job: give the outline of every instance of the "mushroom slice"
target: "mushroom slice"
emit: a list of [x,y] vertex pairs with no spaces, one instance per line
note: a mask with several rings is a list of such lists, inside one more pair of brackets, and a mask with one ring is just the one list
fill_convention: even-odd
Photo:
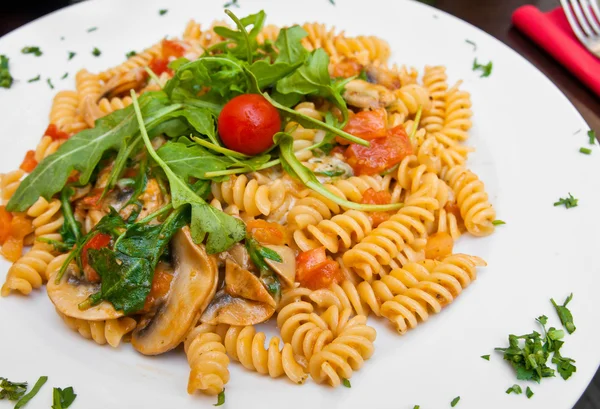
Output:
[[294,251],[290,248],[286,246],[270,245],[266,245],[264,246],[276,252],[281,258],[283,262],[279,262],[266,258],[265,257],[265,262],[269,265],[288,287],[293,287],[295,282],[296,268],[296,257]]
[[69,317],[91,321],[99,321],[119,318],[124,315],[122,311],[116,311],[111,303],[104,301],[97,305],[84,310],[79,309],[78,305],[86,300],[93,294],[100,290],[100,284],[83,281],[66,273],[57,285],[52,274],[47,284],[47,292],[49,297],[59,312]]
[[276,307],[276,302],[262,283],[260,279],[249,271],[244,269],[234,262],[229,259],[226,260],[225,285],[225,291],[235,297],[240,297],[249,300],[265,303],[273,307]]
[[251,263],[249,254],[245,246],[239,243],[237,243],[229,249],[226,254],[231,257],[233,261],[234,261],[245,270],[250,270],[252,267],[252,263]]
[[188,331],[196,322],[215,294],[218,280],[218,271],[215,257],[207,255],[203,245],[196,245],[192,240],[189,228],[186,226],[176,233],[172,242],[174,271],[170,290],[160,306],[153,312],[143,317],[140,324],[133,334],[132,339],[132,344],[136,350],[146,355],[155,355],[163,353],[176,347],[181,343]]
[[105,97],[110,99],[114,97],[119,97],[123,95],[128,95],[131,89],[138,90],[145,84],[148,77],[147,73],[143,67],[139,67],[115,76],[106,83],[102,92],[101,98]]
[[240,326],[254,325],[267,321],[275,312],[275,308],[267,304],[249,300],[232,296],[223,290],[216,294],[214,299],[204,312],[200,319],[202,323],[211,324],[211,325],[224,324]]

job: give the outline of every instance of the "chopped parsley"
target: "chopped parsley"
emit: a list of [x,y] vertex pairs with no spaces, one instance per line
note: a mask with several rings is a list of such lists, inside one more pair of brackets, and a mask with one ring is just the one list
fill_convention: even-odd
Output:
[[451,402],[451,407],[455,407],[457,405],[461,398],[459,397],[461,396],[458,396],[454,398]]
[[554,206],[558,206],[563,205],[568,209],[570,208],[577,207],[578,205],[578,199],[574,198],[571,193],[569,193],[569,197],[564,198],[560,198],[557,202],[554,203]]
[[36,383],[29,393],[21,397],[19,401],[15,404],[14,409],[19,409],[26,405],[30,400],[34,398],[41,388],[46,382],[49,378],[46,376],[41,376]]
[[503,225],[507,223],[502,220],[496,219],[498,220],[495,220],[491,223],[495,226]]
[[126,54],[126,58],[128,58],[128,59],[136,55],[137,54],[136,51],[132,51],[134,50],[130,51],[127,53]]
[[47,83],[51,89],[54,89],[54,86],[50,78],[48,78],[47,81]]
[[53,402],[52,409],[66,409],[71,406],[71,405],[77,396],[74,392],[73,387],[68,387],[64,389],[58,388],[53,388]]
[[346,388],[351,388],[351,384],[349,379],[343,378],[342,381],[343,386],[348,387]]
[[5,378],[0,377],[0,400],[7,399],[13,401],[20,399],[25,393],[27,389],[27,382],[12,382]]
[[341,169],[332,169],[334,170],[319,171],[313,172],[317,175],[325,176],[330,177],[336,177],[344,175],[346,173],[345,170]]
[[526,389],[526,395],[529,400],[534,394],[532,390],[531,390],[529,386]]
[[65,39],[64,35],[63,37],[62,35],[60,38],[61,41],[64,41]]
[[232,0],[229,2],[224,4],[223,8],[232,8],[230,7],[234,6],[239,8],[238,0]]
[[465,41],[468,45],[469,44],[473,46],[473,51],[477,51],[477,45],[474,41],[467,39],[465,39]]
[[481,358],[488,361],[490,360],[490,355],[482,355]]
[[60,78],[63,79],[64,79],[68,77],[68,72],[64,72],[66,73]]
[[168,9],[160,9],[159,11],[159,15],[161,16],[165,15],[168,11]]
[[589,155],[592,153],[591,149],[583,147],[582,146],[579,150],[579,152],[584,154]]
[[76,53],[75,52],[69,51],[68,56],[68,60],[70,60],[75,57]]
[[97,57],[101,55],[101,51],[96,47],[95,47],[92,52],[92,56],[93,54],[96,58]]
[[36,56],[37,57],[42,55],[43,54],[40,48],[36,46],[28,46],[23,48],[22,48],[21,52],[24,54],[32,54]]
[[36,82],[40,80],[41,76],[38,74],[36,77],[32,78],[27,81],[29,83]]
[[477,58],[474,59],[472,70],[475,71],[480,71],[481,73],[480,77],[488,77],[490,76],[492,72],[493,64],[491,61],[484,65],[478,63]]
[[594,143],[595,145],[596,138],[596,134],[594,130],[589,130],[587,133],[589,140],[589,144],[593,145]]
[[506,394],[510,394],[512,393],[517,394],[521,394],[522,393],[522,389],[519,385],[515,384],[514,385],[510,387],[506,390]]
[[413,409],[420,409],[420,405],[414,405]]
[[7,88],[11,87],[13,82],[13,78],[9,71],[9,58],[4,55],[0,55],[0,87]]
[[218,394],[217,403],[215,404],[212,405],[214,406],[220,406],[224,404],[225,402],[225,389],[224,389]]
[[553,304],[556,310],[561,322],[569,334],[571,334],[577,329],[573,321],[573,317],[570,311],[567,307],[568,303],[572,300],[573,294],[571,293],[566,299],[563,305],[557,305],[555,301],[551,299],[552,304]]
[[329,0],[330,3],[335,6],[336,5],[334,0]]
[[88,29],[87,30],[88,33],[93,32],[97,30],[97,27],[91,27]]

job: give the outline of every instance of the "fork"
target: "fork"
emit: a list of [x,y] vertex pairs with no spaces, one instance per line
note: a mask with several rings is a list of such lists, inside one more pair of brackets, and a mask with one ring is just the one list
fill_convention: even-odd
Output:
[[580,41],[591,53],[600,58],[600,10],[598,6],[597,0],[560,0],[563,9],[570,25],[575,35]]

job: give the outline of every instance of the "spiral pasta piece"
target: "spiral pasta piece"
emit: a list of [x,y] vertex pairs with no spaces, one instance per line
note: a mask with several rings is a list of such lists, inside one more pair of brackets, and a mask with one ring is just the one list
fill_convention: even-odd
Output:
[[372,355],[374,351],[373,343],[376,337],[376,330],[366,324],[366,317],[361,315],[357,315],[348,322],[343,330],[336,338],[321,351],[311,357],[309,364],[309,371],[312,378],[318,383],[323,383],[325,382],[334,387],[340,386],[342,379],[350,379],[354,371],[360,369],[363,365],[365,360],[369,359]]
[[132,104],[132,99],[128,96],[123,98],[115,97],[109,100],[108,98],[103,98],[98,102],[98,106],[101,112],[105,115],[107,115],[117,110],[123,109]]
[[425,246],[427,233],[425,223],[435,221],[434,212],[438,206],[437,200],[430,197],[422,196],[417,198],[409,197],[406,201],[405,206],[399,210],[397,214],[393,216],[388,220],[382,223],[361,241],[343,255],[343,262],[348,269],[367,281],[371,281],[374,274],[380,274],[382,267],[390,264],[407,245],[411,247],[417,252]]
[[48,279],[46,272],[48,265],[54,258],[52,246],[44,243],[36,242],[32,248],[9,268],[4,285],[2,286],[1,293],[3,297],[7,296],[13,291],[17,291],[24,295],[30,294],[33,289],[40,288],[44,282]]
[[401,114],[405,117],[416,114],[420,107],[425,113],[431,109],[431,104],[430,95],[427,89],[420,85],[412,84],[400,88],[394,92],[395,99],[388,108],[391,113],[395,113],[396,112]]
[[222,182],[212,182],[211,189],[214,197],[223,203],[230,205],[235,205],[240,211],[244,211],[248,216],[252,217],[260,215],[267,215],[278,206],[274,206],[271,198],[275,196],[280,197],[285,196],[285,186],[279,181],[266,185],[260,185],[256,179],[249,179],[246,175],[242,174],[238,176],[232,176],[228,181]]
[[431,97],[432,101],[430,110],[425,112],[421,120],[421,126],[428,132],[438,132],[443,129],[446,109],[446,93],[448,89],[446,68],[442,66],[433,66],[435,67],[426,66],[424,71],[423,82]]
[[27,211],[27,215],[33,219],[32,223],[36,237],[44,237],[46,238],[60,241],[62,236],[58,233],[64,222],[61,210],[61,204],[58,199],[54,199],[49,202],[42,197],[40,197]]
[[265,349],[266,334],[259,332],[257,333],[253,326],[231,326],[227,330],[224,336],[224,343],[227,353],[233,360],[238,361],[247,369],[275,378],[279,377],[285,374],[291,381],[297,384],[302,384],[306,380],[307,376],[302,367],[296,360],[292,350],[292,346],[286,342],[281,350],[279,348],[280,341],[278,337],[274,337],[269,340],[267,349]]
[[355,210],[349,210],[341,214],[337,215],[329,220],[323,220],[316,225],[308,225],[302,230],[298,230],[294,232],[293,237],[295,242],[302,251],[306,251],[312,249],[323,246],[332,253],[337,253],[340,249],[340,240],[343,248],[351,248],[353,244],[361,241],[367,235],[371,232],[372,226],[372,222],[370,218],[366,213]]
[[209,395],[216,395],[223,391],[225,385],[229,380],[230,375],[228,370],[229,360],[221,337],[215,332],[216,328],[214,325],[202,324],[193,329],[187,337],[184,343],[184,347],[190,367],[190,372],[187,390],[189,394],[193,394],[197,390]]
[[207,30],[202,30],[201,25],[192,19],[187,24],[183,34],[183,39],[188,42],[198,46],[201,49],[206,49],[224,40],[225,39],[214,32],[214,26],[227,26],[227,23],[222,21],[217,21],[212,23]]
[[4,174],[0,174],[0,196],[1,204],[6,204],[10,199],[18,188],[25,173],[22,169],[18,169]]
[[[381,305],[380,314],[389,319],[395,326],[399,334],[404,334],[408,329],[412,329],[420,322],[426,321],[431,313],[439,313],[443,307],[451,303],[476,277],[476,266],[486,266],[484,261],[478,257],[461,254],[455,254],[446,258],[441,262],[436,262],[432,260],[427,260],[421,264],[420,268],[406,268],[402,270],[394,270],[390,275],[386,284],[390,291],[386,296],[387,300]],[[391,294],[396,294],[393,298],[389,300]]]
[[488,195],[485,191],[485,186],[473,172],[461,166],[457,166],[448,170],[444,175],[444,179],[453,190],[456,197],[456,201],[460,209],[460,213],[464,221],[467,231],[476,236],[485,236],[491,234],[495,229],[493,222],[496,217],[495,211],[488,199]]
[[153,59],[162,57],[162,42],[159,42],[151,47],[142,51],[142,52],[135,54],[122,64],[98,74],[98,78],[106,83],[113,77],[130,71],[136,68],[148,66]]
[[107,344],[114,348],[118,347],[125,336],[135,329],[137,323],[133,318],[127,317],[123,317],[116,319],[111,319],[104,321],[90,321],[68,317],[57,310],[57,313],[63,320],[68,327],[77,332],[83,337],[92,340],[98,344],[103,345]]
[[60,130],[69,134],[74,134],[88,127],[83,118],[78,112],[81,99],[77,91],[59,91],[54,98],[49,117],[51,123],[56,125]]
[[472,126],[471,117],[473,114],[471,108],[472,104],[469,92],[459,90],[460,82],[447,91],[446,98],[446,109],[444,121],[444,126],[441,133],[447,136],[450,140],[457,141],[464,141],[469,138],[468,131]]
[[102,93],[102,85],[101,80],[99,75],[91,73],[85,69],[81,69],[83,70],[78,71],[75,78],[76,84],[76,89],[79,95],[80,103],[84,100],[89,97],[93,102],[97,101]]

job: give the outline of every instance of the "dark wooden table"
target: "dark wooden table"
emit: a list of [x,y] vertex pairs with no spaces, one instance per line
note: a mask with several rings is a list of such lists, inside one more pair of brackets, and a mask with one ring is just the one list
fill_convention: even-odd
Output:
[[[591,128],[600,133],[600,98],[596,96],[566,70],[559,65],[549,56],[511,26],[511,14],[518,7],[525,4],[533,4],[543,11],[547,11],[558,6],[558,0],[536,0],[532,1],[520,0],[423,0],[427,3],[467,21],[489,33],[508,45],[529,60],[559,87],[583,116]],[[46,0],[40,4],[29,1],[19,2],[11,2],[7,5],[3,5],[3,10],[0,14],[0,36],[32,20],[69,4],[69,0]],[[600,370],[588,388],[575,407],[575,409],[600,409]]]

